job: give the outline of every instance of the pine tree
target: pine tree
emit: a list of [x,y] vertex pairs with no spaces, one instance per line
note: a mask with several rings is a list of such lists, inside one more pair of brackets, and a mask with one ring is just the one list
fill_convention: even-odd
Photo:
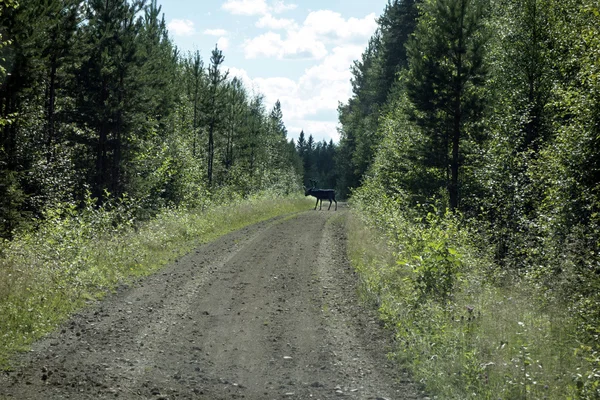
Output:
[[416,20],[418,13],[417,0],[390,0],[378,21],[378,29],[371,38],[365,51],[359,61],[355,61],[351,68],[352,76],[351,80],[353,93],[347,104],[341,104],[338,108],[341,127],[337,162],[338,176],[341,196],[347,196],[349,188],[358,187],[363,177],[371,165],[382,138],[379,132],[379,119],[391,97],[395,96],[395,88],[397,84],[397,73],[403,69],[407,68],[408,62],[405,46],[416,25]]
[[290,164],[293,168],[295,175],[301,179],[303,178],[304,174],[303,166],[302,164],[302,160],[297,150],[296,145],[293,139],[286,143],[286,149],[287,159]]
[[[73,56],[73,41],[79,21],[77,14],[81,0],[70,0],[68,1],[58,1],[54,2],[49,5],[48,13],[54,13],[58,17],[50,26],[47,32],[49,41],[47,46],[43,52],[43,56],[47,61],[47,80],[45,108],[46,116],[46,138],[45,140],[47,161],[49,162],[56,156],[55,152],[54,145],[59,139],[57,135],[56,121],[57,117],[57,93],[61,88],[65,88],[66,81],[59,76],[63,67]],[[71,75],[67,79],[72,79]]]
[[195,51],[192,55],[191,53],[184,62],[185,67],[186,87],[188,98],[192,104],[193,115],[192,120],[192,151],[194,157],[198,154],[197,149],[202,121],[201,116],[203,111],[201,105],[204,100],[202,96],[205,94],[207,84],[205,77],[204,64],[199,51]]
[[310,180],[318,180],[315,162],[315,145],[313,136],[310,133],[309,136],[304,147],[303,156],[303,164],[305,175],[305,182],[310,182]]
[[[67,67],[72,39],[77,22],[76,15],[77,1],[48,0],[43,2],[27,2],[20,4],[12,1],[4,2],[0,7],[0,196],[0,235],[8,237],[28,213],[37,214],[53,192],[65,192],[63,176],[48,176],[56,174],[52,164],[58,143],[57,114],[58,91],[65,88],[70,76]],[[70,103],[62,98],[63,103]]]
[[279,100],[277,100],[274,105],[269,115],[269,128],[268,147],[269,157],[273,165],[274,166],[279,169],[290,163],[290,160],[287,153],[287,130],[283,121],[283,113],[281,109],[281,104]]
[[455,210],[459,204],[459,171],[461,151],[461,140],[465,140],[465,136],[470,124],[476,122],[479,117],[484,100],[481,89],[484,84],[486,69],[484,63],[484,45],[487,38],[483,17],[485,0],[428,0],[423,3],[422,13],[413,39],[409,44],[408,49],[410,68],[407,82],[408,94],[417,111],[414,118],[428,136],[432,150],[429,159],[439,168],[448,169],[450,175],[447,185],[450,209]]
[[405,46],[410,36],[415,29],[418,15],[417,0],[389,0],[382,15],[377,20],[381,34],[381,56],[383,60],[382,75],[382,87],[387,88],[388,92],[392,89],[396,80],[396,75],[400,70],[408,67],[408,59]]
[[220,70],[221,66],[224,61],[224,57],[221,50],[220,51],[216,45],[213,51],[210,59],[211,63],[208,69],[208,75],[209,81],[208,94],[206,108],[208,137],[207,152],[207,181],[209,186],[212,186],[213,176],[213,167],[215,151],[215,136],[216,132],[220,127],[221,117],[223,110],[223,87],[228,75],[228,71],[224,73]]
[[270,114],[270,118],[274,125],[275,131],[277,135],[285,139],[287,136],[287,130],[284,124],[283,119],[283,113],[281,109],[281,104],[279,100],[277,100]]
[[157,6],[157,0],[153,0],[145,9],[144,20],[138,40],[140,44],[138,51],[138,64],[141,64],[139,71],[141,80],[140,84],[142,92],[140,101],[150,118],[151,123],[159,123],[163,132],[168,124],[168,119],[173,112],[176,96],[176,84],[173,80],[176,74],[178,60],[173,57],[174,48],[169,38],[164,17],[161,13],[161,6]]
[[305,135],[303,130],[301,130],[298,139],[296,146],[298,153],[302,156],[304,152],[306,144],[306,142]]
[[136,67],[138,60],[138,45],[136,40],[141,28],[141,19],[136,22],[136,14],[142,10],[143,2],[137,1],[130,3],[125,0],[92,0],[87,3],[85,14],[87,24],[83,30],[85,58],[78,74],[78,87],[79,91],[77,101],[81,122],[91,129],[94,137],[84,139],[84,143],[91,144],[95,159],[95,166],[91,168],[92,194],[102,204],[106,191],[118,197],[125,192],[124,169],[134,154],[129,145],[132,143],[135,113],[140,105],[137,98],[139,78]]
[[256,187],[261,182],[257,182],[259,169],[263,167],[262,163],[263,159],[263,152],[265,149],[260,147],[264,144],[265,115],[263,95],[256,95],[251,98],[248,108],[246,126],[241,142],[241,155],[243,166],[248,177],[248,185]]
[[247,118],[248,106],[247,108],[248,95],[243,85],[242,81],[234,77],[228,86],[227,94],[226,113],[225,146],[223,161],[226,172],[233,166],[235,157],[235,149],[245,121]]

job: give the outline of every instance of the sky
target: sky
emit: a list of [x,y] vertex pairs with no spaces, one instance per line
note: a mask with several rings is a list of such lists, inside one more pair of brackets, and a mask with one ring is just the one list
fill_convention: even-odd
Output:
[[250,91],[263,94],[267,110],[271,110],[276,100],[280,100],[289,139],[297,137],[303,129],[307,138],[311,133],[316,141],[339,141],[337,108],[339,102],[347,102],[351,95],[350,68],[352,61],[360,58],[377,26],[376,19],[383,11],[388,0],[157,0],[162,8],[171,38],[183,53],[199,50],[206,66],[209,62],[210,54],[217,44],[225,56],[224,69],[229,70],[230,77],[236,76],[244,81],[245,85]]

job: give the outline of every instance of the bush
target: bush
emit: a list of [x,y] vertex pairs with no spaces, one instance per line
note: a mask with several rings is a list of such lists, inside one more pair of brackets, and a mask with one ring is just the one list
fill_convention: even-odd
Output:
[[127,199],[106,201],[100,209],[94,206],[95,201],[89,198],[84,208],[80,210],[73,204],[64,203],[47,210],[37,229],[21,233],[12,240],[0,242],[0,346],[0,367],[8,365],[8,357],[16,351],[25,349],[30,343],[53,329],[74,311],[92,300],[100,298],[120,284],[154,272],[199,244],[250,224],[284,214],[307,209],[307,200],[302,197],[266,197],[258,195],[248,199],[220,200],[219,204],[206,202],[204,209],[164,208],[156,213],[155,217],[144,222],[134,221],[137,203]]
[[577,317],[567,305],[556,297],[551,297],[531,279],[504,274],[496,263],[487,227],[478,222],[468,222],[459,216],[440,212],[431,206],[409,208],[401,197],[386,197],[368,184],[353,196],[349,241],[350,257],[361,278],[363,295],[377,304],[382,319],[393,332],[397,345],[393,355],[404,362],[426,390],[443,399],[463,399],[594,398],[598,379],[594,374],[597,363],[589,349],[582,349],[577,340]]

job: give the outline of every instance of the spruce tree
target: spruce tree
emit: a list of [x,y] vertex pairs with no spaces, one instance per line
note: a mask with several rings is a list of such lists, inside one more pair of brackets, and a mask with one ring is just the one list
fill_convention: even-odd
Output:
[[210,59],[211,63],[208,69],[208,76],[209,82],[207,102],[206,106],[207,124],[208,137],[207,152],[207,181],[209,186],[212,186],[213,176],[213,169],[215,150],[215,135],[217,130],[222,122],[221,116],[223,111],[223,85],[226,80],[228,75],[228,71],[224,73],[220,69],[224,61],[224,57],[221,50],[215,45]]
[[405,46],[416,25],[418,14],[417,0],[389,0],[382,15],[377,20],[381,34],[381,54],[383,59],[382,76],[383,83],[381,85],[389,90],[384,94],[388,94],[396,81],[396,75],[400,70],[408,67],[408,59]]
[[223,157],[223,162],[226,173],[233,166],[236,155],[235,152],[236,148],[239,144],[238,141],[244,126],[248,111],[247,107],[248,95],[246,90],[243,85],[242,81],[235,76],[228,85],[227,91],[225,141],[225,147]]
[[283,121],[283,114],[280,101],[277,99],[269,115],[269,129],[268,146],[269,158],[274,166],[278,168],[282,168],[291,161],[290,160],[287,154],[286,146],[287,142],[287,130]]
[[465,140],[468,129],[479,119],[484,100],[481,89],[485,83],[484,47],[487,37],[484,21],[485,0],[426,0],[423,4],[421,16],[413,38],[407,47],[410,67],[407,83],[408,94],[416,110],[414,118],[424,131],[429,140],[428,160],[433,165],[448,172],[447,186],[450,207],[453,211],[459,207],[459,170],[461,159],[461,141]]
[[87,3],[85,10],[86,25],[83,30],[85,51],[84,58],[79,71],[77,104],[81,123],[90,129],[92,136],[88,138],[81,138],[86,145],[91,145],[95,165],[90,167],[90,178],[92,182],[92,194],[102,204],[106,191],[118,197],[126,191],[124,176],[124,168],[134,155],[130,146],[133,142],[135,113],[140,105],[138,96],[139,78],[137,74],[138,48],[137,37],[141,29],[141,20],[136,21],[136,16],[142,9],[144,4],[140,1],[129,2],[125,0],[92,0]]
[[194,157],[198,154],[197,150],[202,122],[202,116],[206,107],[202,107],[204,100],[204,96],[207,92],[206,88],[207,84],[205,75],[204,64],[199,51],[195,51],[192,55],[190,53],[184,61],[186,89],[188,98],[192,105],[192,113],[193,113],[191,125],[192,125],[192,153]]

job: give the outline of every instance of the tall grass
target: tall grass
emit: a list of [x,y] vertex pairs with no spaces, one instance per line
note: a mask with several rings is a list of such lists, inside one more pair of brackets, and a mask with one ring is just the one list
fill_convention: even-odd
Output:
[[420,217],[392,204],[381,204],[392,200],[363,201],[355,200],[349,223],[349,256],[361,279],[363,296],[376,305],[386,326],[393,330],[397,346],[393,356],[401,359],[429,394],[440,399],[571,399],[583,397],[581,388],[598,379],[584,372],[591,370],[588,360],[579,352],[580,346],[576,339],[577,322],[565,305],[556,299],[546,296],[526,279],[504,279],[494,264],[492,254],[485,246],[479,232],[472,231],[453,216],[430,212],[427,217]]
[[140,225],[135,223],[130,212],[131,204],[123,201],[111,208],[96,209],[89,204],[82,212],[71,205],[64,205],[47,211],[44,221],[33,231],[21,233],[14,240],[0,243],[0,367],[8,368],[9,357],[17,351],[26,349],[31,343],[53,329],[73,312],[85,305],[87,301],[100,298],[119,284],[152,273],[200,244],[245,226],[277,216],[308,209],[309,201],[304,198],[295,197],[271,199],[258,195],[250,199],[231,201],[221,205],[207,204],[203,210],[164,209],[153,219]]

